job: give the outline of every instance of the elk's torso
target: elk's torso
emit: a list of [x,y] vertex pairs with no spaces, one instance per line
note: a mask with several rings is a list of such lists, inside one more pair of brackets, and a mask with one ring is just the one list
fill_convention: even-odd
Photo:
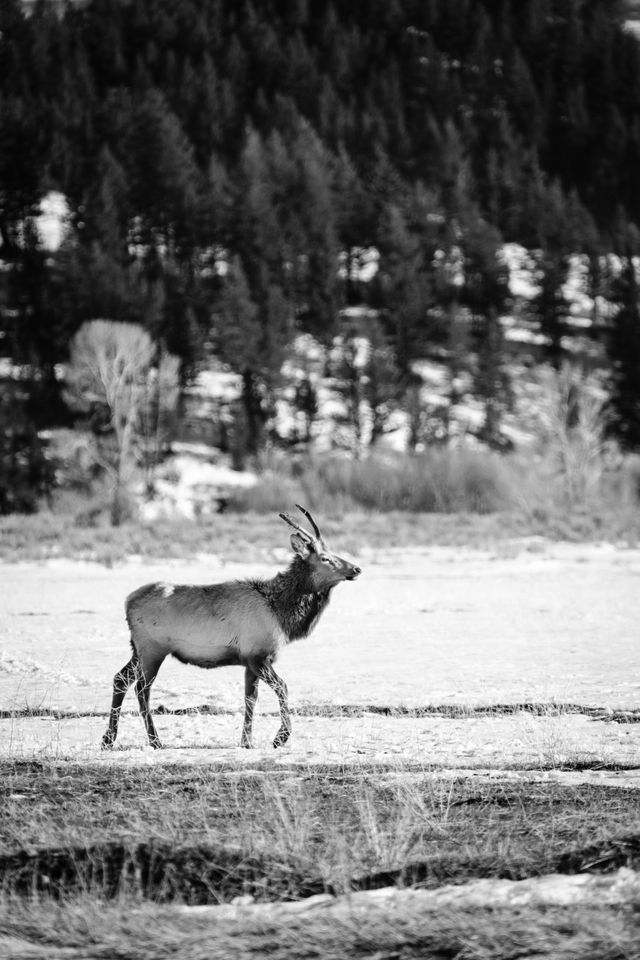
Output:
[[244,665],[253,660],[275,659],[281,647],[290,641],[306,636],[313,628],[329,600],[329,592],[315,593],[301,575],[301,567],[295,561],[288,569],[271,580],[238,581],[202,586],[155,583],[143,586],[128,596],[126,602],[126,613],[134,648],[143,645],[147,650],[155,648],[159,655],[171,654],[183,662],[209,668],[234,664]]

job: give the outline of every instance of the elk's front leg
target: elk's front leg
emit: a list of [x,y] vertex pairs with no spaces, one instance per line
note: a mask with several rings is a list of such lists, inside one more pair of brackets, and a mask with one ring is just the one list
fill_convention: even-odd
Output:
[[291,733],[291,726],[287,686],[283,679],[276,674],[270,663],[264,663],[258,673],[259,679],[263,680],[266,684],[274,690],[279,701],[281,718],[281,725],[273,742],[274,748],[280,747],[288,741]]
[[258,695],[259,677],[250,666],[245,667],[245,709],[243,726],[241,740],[241,747],[250,749],[253,745],[252,736],[252,726],[254,710]]

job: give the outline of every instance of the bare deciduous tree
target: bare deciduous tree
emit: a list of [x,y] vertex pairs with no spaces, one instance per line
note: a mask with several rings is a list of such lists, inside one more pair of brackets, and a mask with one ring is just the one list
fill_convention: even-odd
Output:
[[71,342],[71,359],[67,380],[70,396],[84,410],[106,406],[109,416],[109,425],[116,447],[101,457],[102,464],[112,480],[111,521],[115,526],[122,521],[129,495],[129,490],[146,424],[160,420],[149,415],[150,402],[165,409],[177,399],[177,378],[178,360],[166,354],[155,366],[156,347],[146,330],[136,324],[100,319],[84,323]]

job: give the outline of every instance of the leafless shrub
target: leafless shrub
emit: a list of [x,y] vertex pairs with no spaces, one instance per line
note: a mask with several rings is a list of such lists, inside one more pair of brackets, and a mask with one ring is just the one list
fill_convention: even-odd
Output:
[[560,370],[550,373],[547,380],[544,402],[541,411],[541,423],[544,442],[559,470],[565,497],[569,505],[588,504],[598,490],[605,465],[605,436],[606,418],[604,410],[604,396],[596,380],[587,376],[573,365],[566,364]]

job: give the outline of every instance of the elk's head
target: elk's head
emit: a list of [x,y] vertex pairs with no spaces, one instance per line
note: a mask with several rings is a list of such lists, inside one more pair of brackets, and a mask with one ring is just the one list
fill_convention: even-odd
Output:
[[330,589],[342,581],[349,580],[355,580],[361,572],[360,568],[329,550],[320,533],[319,528],[309,512],[298,504],[296,506],[308,520],[314,531],[313,535],[303,528],[287,514],[281,512],[280,517],[296,531],[291,537],[291,544],[294,551],[308,566],[310,579],[314,590],[318,592],[323,592]]

